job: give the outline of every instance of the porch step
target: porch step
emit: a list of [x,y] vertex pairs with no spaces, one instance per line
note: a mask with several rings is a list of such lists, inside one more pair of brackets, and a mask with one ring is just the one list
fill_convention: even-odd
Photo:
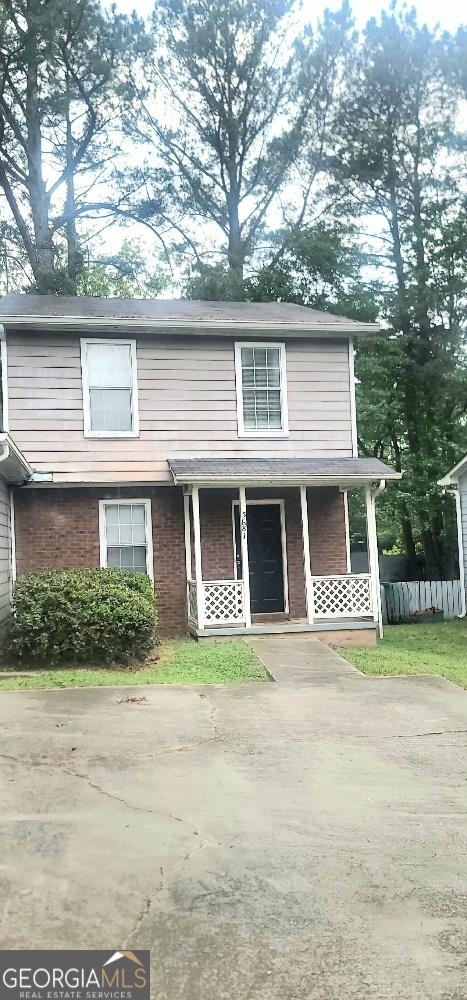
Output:
[[277,613],[259,614],[252,614],[251,617],[252,625],[282,623],[290,622],[290,615],[285,612],[275,612]]
[[251,627],[241,626],[222,626],[200,630],[190,625],[190,633],[199,640],[210,639],[219,639],[258,635],[280,635],[304,633],[314,633],[325,642],[338,633],[342,633],[343,644],[350,644],[352,640],[351,633],[355,633],[355,644],[358,645],[358,632],[364,630],[370,633],[370,643],[374,643],[376,637],[377,623],[372,619],[341,619],[337,621],[327,621],[315,623],[311,625],[305,620],[297,620],[278,623],[252,623]]

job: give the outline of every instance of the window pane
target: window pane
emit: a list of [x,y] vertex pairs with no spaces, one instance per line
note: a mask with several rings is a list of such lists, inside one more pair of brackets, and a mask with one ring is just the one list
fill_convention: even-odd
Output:
[[119,524],[119,514],[120,506],[115,504],[116,505],[105,505],[105,516],[107,525],[113,524]]
[[267,352],[267,366],[279,368],[280,362],[280,353],[279,348],[268,348],[266,354]]
[[280,391],[268,391],[268,407],[269,427],[276,429],[280,429],[282,425],[280,399]]
[[146,546],[126,546],[122,547],[114,546],[107,546],[107,563],[108,567],[117,568],[127,570],[133,570],[146,572]]
[[281,430],[283,426],[281,407],[281,351],[279,347],[266,348],[260,347],[242,348],[242,377],[244,425],[246,430],[266,431],[271,430]]
[[268,373],[266,368],[255,368],[255,385],[259,387],[263,387],[267,386],[268,382]]
[[252,348],[242,348],[241,355],[242,362],[242,366],[253,366],[254,360],[254,353]]
[[256,397],[256,425],[258,429],[268,429],[269,425],[268,412],[268,401],[266,392],[257,392]]
[[[118,531],[119,531],[119,537],[116,543],[122,545],[132,545],[133,543],[132,524],[120,524]],[[111,542],[110,537],[107,541]]]
[[271,387],[280,387],[280,369],[273,369],[269,368],[267,373],[268,375],[268,385]]
[[256,429],[256,417],[255,396],[255,392],[251,390],[245,390],[243,394],[243,405],[244,425],[246,429]]
[[267,353],[265,348],[254,348],[254,360],[255,366],[266,366],[266,357]]
[[90,388],[91,430],[104,431],[110,430],[115,431],[132,431],[131,389],[94,389]]
[[146,546],[146,533],[145,508],[143,504],[117,504],[105,506],[106,533],[107,546]]
[[120,541],[120,529],[118,525],[108,525],[106,531],[106,537],[108,545],[118,545]]
[[119,388],[131,386],[131,350],[129,344],[87,344],[87,359],[89,383],[91,387]]
[[145,525],[145,507],[141,504],[131,504],[131,518],[133,525],[140,524]]

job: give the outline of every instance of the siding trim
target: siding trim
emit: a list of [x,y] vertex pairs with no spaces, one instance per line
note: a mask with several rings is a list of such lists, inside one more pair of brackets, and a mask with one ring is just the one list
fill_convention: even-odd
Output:
[[107,545],[105,519],[105,510],[106,506],[115,506],[142,505],[145,509],[146,560],[146,570],[148,576],[154,584],[153,536],[152,529],[151,499],[132,498],[124,499],[116,498],[112,499],[99,500],[99,532],[100,564],[101,568],[107,568]]
[[458,548],[459,569],[461,598],[461,613],[464,618],[466,614],[466,579],[465,570],[464,547],[462,512],[461,495],[459,485],[455,491],[456,513],[457,526]]
[[352,448],[352,453],[353,457],[358,457],[357,415],[356,410],[356,390],[355,379],[354,356],[353,338],[349,336],[348,345],[349,370],[350,405],[351,415],[351,426]]
[[17,575],[16,544],[15,514],[14,495],[13,490],[11,488],[9,492],[10,514],[10,578],[10,594],[12,597],[13,588],[16,581]]
[[[124,340],[113,338],[80,338],[83,416],[83,433],[85,438],[115,439],[134,438],[139,438],[139,418],[136,340]],[[91,429],[91,416],[90,391],[87,352],[87,346],[93,344],[116,345],[127,345],[130,349],[131,394],[132,431],[113,431],[109,430],[101,431]]]
[[4,332],[1,334],[0,345],[1,379],[2,401],[2,428],[3,432],[9,432],[9,416],[8,393],[8,357],[6,336]]

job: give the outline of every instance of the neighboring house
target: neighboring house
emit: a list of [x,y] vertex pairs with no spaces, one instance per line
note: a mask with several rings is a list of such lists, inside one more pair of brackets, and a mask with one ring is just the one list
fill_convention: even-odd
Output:
[[[374,641],[381,616],[374,499],[386,480],[399,475],[376,459],[357,458],[352,337],[378,334],[378,327],[293,305],[27,296],[8,296],[0,302],[3,343],[4,431],[8,431],[34,471],[26,486],[13,489],[17,573],[49,567],[118,566],[146,571],[156,584],[161,632],[190,631],[198,637],[249,632],[312,630],[345,641]],[[351,574],[346,491],[357,488],[365,491],[368,524],[369,574]]]
[[467,570],[467,454],[439,481],[438,485],[452,491],[455,495],[458,543],[459,570],[461,589],[461,615],[466,616]]

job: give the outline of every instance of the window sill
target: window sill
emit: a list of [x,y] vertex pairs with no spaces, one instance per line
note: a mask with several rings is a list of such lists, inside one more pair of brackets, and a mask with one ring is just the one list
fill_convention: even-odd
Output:
[[95,439],[134,439],[139,438],[139,431],[126,432],[120,431],[84,431],[83,434],[84,438]]
[[252,432],[242,431],[238,431],[237,438],[250,439],[269,439],[269,440],[289,438],[290,436],[289,431],[258,431]]

